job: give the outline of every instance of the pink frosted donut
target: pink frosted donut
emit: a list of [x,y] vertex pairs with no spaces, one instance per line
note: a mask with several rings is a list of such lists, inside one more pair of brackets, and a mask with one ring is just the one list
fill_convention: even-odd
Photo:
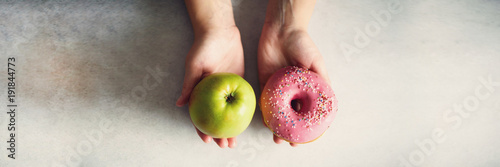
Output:
[[[263,90],[260,100],[260,105],[263,116],[263,120],[270,130],[279,137],[291,143],[306,143],[311,142],[318,138],[328,129],[334,118],[337,111],[337,100],[333,91],[329,86],[327,82],[323,80],[320,76],[310,70],[293,66],[289,66],[279,70],[272,75],[267,82]],[[300,103],[300,108],[297,112],[292,105],[292,101]]]

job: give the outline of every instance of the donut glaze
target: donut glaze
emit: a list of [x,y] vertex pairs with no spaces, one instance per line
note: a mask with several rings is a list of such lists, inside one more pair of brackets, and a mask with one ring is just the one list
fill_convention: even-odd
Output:
[[[279,70],[272,75],[267,82],[263,90],[260,100],[260,105],[264,121],[268,128],[277,136],[291,143],[307,143],[313,141],[318,138],[328,129],[334,118],[337,111],[337,100],[333,91],[327,82],[322,79],[319,75],[307,69],[301,68],[294,66],[289,66]],[[293,99],[301,104],[300,110],[295,111],[291,104]]]

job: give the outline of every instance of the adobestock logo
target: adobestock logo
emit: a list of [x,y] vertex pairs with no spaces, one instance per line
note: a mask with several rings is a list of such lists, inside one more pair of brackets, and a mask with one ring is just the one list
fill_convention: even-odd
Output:
[[[262,143],[268,142],[272,134],[267,127],[266,128],[262,128],[259,130],[257,135],[250,135],[248,141],[250,142],[244,141],[243,141],[237,146],[237,150],[239,154],[244,155],[239,157],[248,157],[245,159],[248,163],[249,162],[253,161],[256,157],[258,152],[256,151],[263,151],[265,147]],[[226,165],[226,167],[236,167],[240,165],[238,161],[236,160],[230,160]]]
[[377,12],[373,11],[372,10],[371,15],[374,20],[370,21],[365,24],[364,29],[357,27],[354,28],[355,34],[353,38],[352,44],[344,42],[340,42],[339,46],[347,62],[351,62],[353,55],[361,53],[363,48],[367,47],[371,43],[371,39],[379,35],[383,27],[387,27],[390,23],[392,21],[393,15],[400,13],[402,10],[401,4],[399,0],[394,1],[387,4],[387,10],[381,10]]
[[[90,131],[85,130],[83,133],[86,139],[82,140],[78,143],[77,144],[75,148],[74,148],[67,146],[66,147],[67,154],[68,156],[66,160],[66,164],[69,166],[79,166],[82,161],[82,157],[84,157],[88,155],[93,152],[94,149],[102,142],[104,134],[107,134],[113,131],[115,129],[110,125],[112,125],[112,121],[102,116],[100,116],[101,120],[97,123],[99,127],[98,129],[94,129]],[[59,166],[63,166],[65,165],[59,164],[57,165]],[[52,165],[55,166],[55,164]]]
[[[472,113],[478,109],[482,103],[486,102],[496,90],[496,87],[500,87],[500,81],[493,81],[492,75],[488,75],[488,77],[478,77],[479,84],[475,88],[472,95],[465,97],[462,102],[456,103],[450,109],[443,111],[443,120],[447,125],[451,125],[451,130],[456,130],[462,126],[464,120],[470,117]],[[402,166],[408,167],[419,166],[423,164],[428,156],[432,155],[437,150],[438,144],[444,143],[447,138],[446,134],[448,133],[445,128],[435,127],[430,134],[430,137],[425,138],[421,140],[416,139],[414,142],[417,147],[410,152],[407,156],[401,155],[399,157],[401,167]]]
[[101,120],[97,121],[94,121],[90,124],[97,124],[100,128],[89,131],[84,131],[83,134],[85,138],[79,142],[73,147],[67,146],[65,147],[66,157],[63,162],[53,161],[51,166],[81,166],[86,157],[93,152],[93,150],[99,146],[104,139],[105,135],[114,131],[114,126],[113,122],[126,120],[129,116],[130,112],[136,109],[129,105],[132,103],[140,103],[145,101],[149,92],[161,86],[165,78],[169,78],[170,73],[162,71],[159,65],[154,69],[147,65],[144,70],[148,73],[142,78],[142,83],[136,86],[127,94],[126,94],[119,99],[109,102],[110,107],[117,116],[110,119],[102,112],[94,115]]

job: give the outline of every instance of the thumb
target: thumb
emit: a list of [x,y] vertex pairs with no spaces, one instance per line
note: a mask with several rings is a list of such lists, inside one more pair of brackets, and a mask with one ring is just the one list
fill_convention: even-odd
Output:
[[176,103],[176,105],[180,107],[188,103],[190,95],[193,89],[200,80],[202,75],[202,70],[195,67],[187,67],[186,69],[186,73],[185,73],[183,86],[182,90],[181,95],[178,99]]
[[327,71],[325,65],[323,64],[323,60],[320,56],[319,60],[316,61],[312,64],[310,69],[315,72],[321,77],[331,86],[331,84],[332,84]]

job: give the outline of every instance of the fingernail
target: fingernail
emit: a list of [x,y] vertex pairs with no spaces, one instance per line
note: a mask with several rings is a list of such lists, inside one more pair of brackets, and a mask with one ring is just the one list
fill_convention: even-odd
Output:
[[176,106],[180,107],[184,104],[181,104],[182,98],[182,96],[180,96],[176,102]]
[[229,148],[233,148],[236,147],[236,142],[231,142],[227,141],[229,142],[228,145]]

